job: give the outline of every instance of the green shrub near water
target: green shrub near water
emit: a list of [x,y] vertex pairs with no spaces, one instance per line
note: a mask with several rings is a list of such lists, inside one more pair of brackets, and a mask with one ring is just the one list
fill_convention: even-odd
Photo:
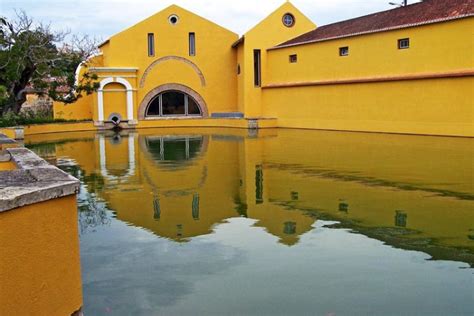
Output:
[[76,120],[56,119],[49,115],[32,115],[28,113],[23,113],[16,115],[12,113],[8,113],[0,118],[0,127],[11,127],[25,125],[41,124],[58,123],[64,123],[81,122],[80,120]]

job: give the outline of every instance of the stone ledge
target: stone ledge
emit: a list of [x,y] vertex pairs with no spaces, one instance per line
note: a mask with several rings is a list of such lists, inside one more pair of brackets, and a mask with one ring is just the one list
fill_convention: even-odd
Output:
[[9,138],[5,135],[4,134],[0,134],[0,144],[13,144],[17,143],[13,140]]
[[51,165],[26,148],[8,148],[6,150],[11,157],[11,161],[15,163],[18,169],[9,171],[0,172],[0,212],[8,211],[17,208],[28,205],[42,202],[70,195],[77,194],[79,190],[79,181],[65,172]]

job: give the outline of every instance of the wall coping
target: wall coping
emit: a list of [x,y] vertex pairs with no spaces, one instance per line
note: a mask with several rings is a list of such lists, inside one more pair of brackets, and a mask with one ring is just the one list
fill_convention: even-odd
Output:
[[3,155],[10,155],[10,160],[16,164],[18,169],[0,172],[0,213],[21,207],[79,193],[79,181],[65,172],[48,163],[28,149],[24,148],[7,148]]
[[114,72],[133,73],[138,72],[138,68],[132,67],[90,67],[90,70],[93,72]]

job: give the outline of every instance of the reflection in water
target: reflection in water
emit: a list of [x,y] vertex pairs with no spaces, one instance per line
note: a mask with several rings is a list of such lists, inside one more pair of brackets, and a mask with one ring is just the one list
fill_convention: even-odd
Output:
[[296,223],[294,222],[285,222],[284,225],[284,233],[288,235],[294,235],[296,232]]
[[202,150],[204,140],[202,136],[159,136],[161,137],[153,136],[145,136],[146,149],[150,154],[154,160],[161,163],[165,166],[173,167],[176,168],[185,165],[188,161],[196,158]]
[[349,210],[349,204],[343,201],[342,200],[339,204],[339,208],[338,208],[340,212],[345,212],[346,214]]
[[[468,139],[278,130],[263,130],[249,138],[246,131],[162,129],[118,134],[79,134],[42,136],[41,143],[29,138],[26,144],[81,180],[82,186],[79,198],[79,212],[86,309],[87,314],[103,314],[109,309],[116,314],[224,314],[230,310],[240,314],[329,314],[473,314],[468,294],[472,291],[471,273],[474,262],[473,228],[474,216],[473,165],[474,143]],[[201,302],[219,296],[219,301],[208,305]],[[322,299],[316,306],[314,292]],[[245,306],[234,304],[245,300]]]
[[407,225],[407,219],[408,215],[405,212],[401,211],[396,211],[395,220],[395,226],[402,227],[406,227]]
[[262,165],[258,165],[254,168],[256,169],[255,182],[255,189],[256,203],[258,204],[262,204],[263,202],[263,170]]
[[298,201],[299,199],[299,193],[294,191],[292,191],[291,194],[291,200],[294,201]]
[[194,220],[199,220],[199,194],[195,193],[197,194],[194,194],[192,204],[192,215]]
[[161,210],[159,197],[155,196],[153,200],[154,218],[155,220],[159,220],[161,216]]

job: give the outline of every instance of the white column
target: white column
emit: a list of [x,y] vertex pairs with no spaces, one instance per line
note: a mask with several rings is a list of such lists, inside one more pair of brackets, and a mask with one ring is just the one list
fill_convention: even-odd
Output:
[[133,94],[133,90],[131,90],[127,89],[127,114],[129,122],[134,120],[134,113]]
[[104,101],[103,94],[103,90],[101,89],[99,90],[98,91],[98,120],[99,122],[103,122],[104,120],[104,106],[103,99]]
[[108,174],[106,164],[106,154],[105,143],[105,139],[104,135],[99,135],[99,153],[100,165],[100,169],[101,173],[104,178],[108,178]]
[[129,168],[128,175],[130,176],[134,175],[135,171],[135,139],[134,134],[129,134],[128,139],[128,152],[129,164]]

